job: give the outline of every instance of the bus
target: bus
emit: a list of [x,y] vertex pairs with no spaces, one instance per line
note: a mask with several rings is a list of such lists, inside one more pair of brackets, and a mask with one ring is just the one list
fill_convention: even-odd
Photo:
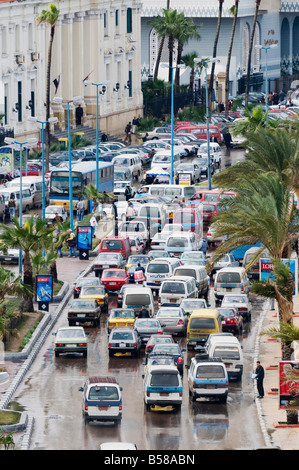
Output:
[[[50,177],[49,200],[50,205],[63,205],[69,211],[70,207],[69,192],[69,170],[67,167],[51,171]],[[82,198],[85,187],[92,182],[96,187],[96,162],[80,162],[82,163],[77,163],[72,166],[72,182],[73,204],[73,210],[80,196]],[[99,162],[99,192],[111,193],[114,189],[114,165],[110,162]],[[88,205],[89,201],[85,199],[85,210],[88,210]]]

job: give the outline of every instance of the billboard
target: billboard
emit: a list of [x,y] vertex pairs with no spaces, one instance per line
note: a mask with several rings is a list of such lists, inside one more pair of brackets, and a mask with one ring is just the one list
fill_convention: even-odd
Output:
[[[273,270],[273,264],[270,258],[260,258],[260,280],[265,281],[269,280],[270,279],[274,279]],[[295,284],[294,292],[293,295],[297,295],[298,293],[298,260],[296,259],[282,259],[281,261],[285,264],[289,264],[289,268],[292,273],[293,273]]]
[[284,409],[286,408],[299,410],[299,361],[279,361],[279,409]]
[[92,250],[92,228],[91,226],[87,226],[83,227],[84,226],[78,226],[77,229],[77,249],[80,250]]
[[53,298],[53,279],[52,275],[37,275],[36,278],[36,301],[39,302],[51,302]]

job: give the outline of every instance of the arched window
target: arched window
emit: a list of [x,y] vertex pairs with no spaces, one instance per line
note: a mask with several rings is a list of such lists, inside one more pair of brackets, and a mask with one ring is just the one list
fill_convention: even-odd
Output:
[[249,27],[248,23],[246,23],[243,28],[242,37],[242,72],[244,76],[247,72],[248,53],[249,51],[249,38],[250,34]]
[[289,22],[287,18],[284,18],[281,25],[281,43],[280,41],[281,47],[281,73],[284,75],[289,74],[290,64],[290,29]]

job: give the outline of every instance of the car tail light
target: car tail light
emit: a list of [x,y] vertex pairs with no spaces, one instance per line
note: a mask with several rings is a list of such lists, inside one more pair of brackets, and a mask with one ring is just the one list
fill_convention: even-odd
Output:
[[89,410],[88,409],[88,405],[89,404],[85,403],[85,411]]
[[87,346],[87,343],[79,343],[79,346],[85,346],[83,347]]
[[179,394],[180,397],[182,397],[182,391],[180,391]]
[[151,396],[150,395],[150,392],[148,390],[147,392],[147,397]]
[[244,308],[239,308],[239,311],[246,311],[248,309]]
[[160,328],[157,330],[157,334],[162,334],[163,332]]
[[122,411],[122,404],[120,402],[119,406],[119,410]]
[[108,343],[108,347],[110,348],[111,347],[111,343]]
[[61,343],[56,343],[56,346],[61,347],[64,345]]
[[184,324],[183,320],[181,318],[178,322],[178,326],[183,326]]
[[161,300],[161,297],[158,297],[158,301],[160,304]]

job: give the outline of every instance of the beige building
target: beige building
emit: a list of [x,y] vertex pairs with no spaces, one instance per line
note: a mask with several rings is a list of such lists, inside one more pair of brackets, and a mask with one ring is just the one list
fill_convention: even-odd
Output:
[[[105,93],[99,93],[99,106],[100,129],[110,133],[123,133],[126,123],[132,120],[135,115],[142,114],[143,105],[141,88],[140,45],[140,2],[135,0],[57,0],[53,2],[60,12],[56,26],[52,54],[51,83],[51,100],[56,96],[68,101],[77,96],[82,96],[83,117],[81,123],[96,127],[96,86],[91,85],[85,86],[83,81],[86,76],[94,83],[107,83]],[[40,120],[45,120],[46,80],[47,55],[50,36],[50,27],[44,24],[37,25],[35,20],[43,9],[48,9],[49,1],[28,0],[21,2],[0,2],[0,74],[4,88],[4,106],[6,115],[3,121],[4,125],[14,129],[16,136],[30,137],[36,132],[36,124],[28,121],[28,115],[34,115]],[[67,106],[63,104],[52,104],[52,114],[59,118],[59,128],[67,127]],[[71,127],[75,126],[75,106],[70,103]],[[54,79],[59,77],[59,85],[56,93]],[[99,86],[99,92],[104,90]]]

